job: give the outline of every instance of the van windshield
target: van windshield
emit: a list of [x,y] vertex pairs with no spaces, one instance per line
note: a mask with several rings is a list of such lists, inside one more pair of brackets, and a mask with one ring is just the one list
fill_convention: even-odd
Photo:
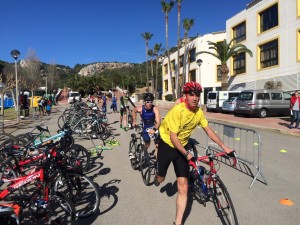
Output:
[[218,94],[214,93],[208,93],[208,99],[216,99],[216,95]]
[[239,100],[252,100],[253,98],[253,92],[243,92],[239,94],[238,99]]
[[71,92],[73,93],[69,93],[69,97],[73,97],[80,96],[80,94],[76,92]]

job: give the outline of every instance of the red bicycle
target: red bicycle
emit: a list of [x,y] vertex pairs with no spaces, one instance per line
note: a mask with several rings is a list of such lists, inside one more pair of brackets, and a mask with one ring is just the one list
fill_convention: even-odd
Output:
[[[238,225],[238,221],[237,217],[231,198],[227,189],[223,182],[217,173],[218,169],[214,166],[219,165],[220,161],[219,162],[218,157],[226,157],[229,161],[229,156],[224,152],[214,154],[208,153],[208,149],[206,149],[206,155],[204,156],[193,158],[196,160],[190,160],[189,163],[192,167],[192,169],[190,173],[189,182],[193,196],[199,203],[206,206],[206,202],[212,201],[216,209],[218,215],[223,225]],[[234,152],[232,156],[234,167],[236,167],[237,159]],[[205,167],[201,166],[201,163],[208,165],[209,169],[205,169]]]
[[33,224],[40,225],[44,224],[51,225],[57,225],[61,224],[68,225],[73,225],[75,220],[75,208],[71,200],[67,198],[64,194],[57,192],[51,191],[50,186],[51,179],[45,178],[45,171],[42,166],[30,174],[25,176],[17,177],[13,169],[13,165],[11,163],[11,157],[2,162],[0,166],[0,201],[11,202],[11,205],[20,209],[20,213],[17,215],[14,211],[14,217],[17,217],[17,221],[21,221],[25,225]]

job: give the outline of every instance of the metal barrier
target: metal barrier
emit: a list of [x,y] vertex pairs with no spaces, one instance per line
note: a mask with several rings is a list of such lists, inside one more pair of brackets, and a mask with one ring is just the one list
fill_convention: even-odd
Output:
[[[241,127],[233,126],[216,122],[209,122],[210,127],[211,127],[224,143],[227,146],[234,149],[237,153],[239,164],[237,167],[238,170],[254,178],[253,179],[249,187],[250,189],[257,179],[268,186],[268,184],[262,172],[261,149],[262,144],[260,136],[256,131],[252,129],[248,129]],[[206,142],[207,147],[212,151],[222,152],[223,151],[217,144],[212,141],[207,137]],[[229,161],[223,158],[219,158],[222,163],[229,164]],[[254,167],[257,171],[255,175],[252,172],[251,167]],[[264,181],[259,180],[258,178],[259,174]]]

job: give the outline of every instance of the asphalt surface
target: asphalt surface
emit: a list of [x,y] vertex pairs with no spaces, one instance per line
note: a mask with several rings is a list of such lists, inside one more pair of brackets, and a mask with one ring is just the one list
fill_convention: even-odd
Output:
[[[227,124],[240,125],[255,129],[259,132],[262,138],[262,166],[268,185],[263,183],[260,176],[251,189],[248,188],[253,178],[230,167],[220,164],[219,174],[227,187],[235,207],[240,224],[249,225],[259,224],[276,225],[286,224],[293,225],[299,225],[300,201],[299,189],[300,185],[300,180],[298,175],[299,169],[298,163],[300,159],[298,130],[290,130],[284,125],[288,123],[288,118],[242,118],[231,115],[216,113],[206,113],[207,118],[211,121],[221,121]],[[128,149],[131,131],[124,131],[119,129],[119,114],[108,113],[108,119],[115,139],[120,142],[120,146],[113,146],[111,150],[102,151],[102,157],[93,157],[94,164],[88,175],[98,184],[101,195],[100,212],[94,216],[78,221],[78,224],[113,225],[166,225],[173,223],[175,215],[175,204],[177,193],[176,180],[172,166],[170,166],[165,182],[158,187],[152,184],[145,186],[139,172],[132,169],[128,159]],[[208,203],[205,207],[189,198],[184,224],[189,225],[204,224],[215,225],[222,224],[212,204]],[[53,108],[57,111],[48,117],[46,116],[34,123],[27,122],[20,126],[4,128],[14,134],[30,131],[38,122],[48,126],[53,134],[57,129],[57,118],[67,105],[62,104]],[[200,152],[205,148],[206,138],[202,129],[196,129],[192,137],[200,143],[198,147]],[[84,139],[75,141],[89,149],[93,148],[91,141]],[[280,204],[281,199],[287,199],[293,202],[292,206]],[[162,117],[167,113],[167,107],[161,107]],[[99,140],[94,140],[95,144],[99,145],[103,143]],[[281,127],[272,128],[274,124]],[[154,149],[151,144],[149,151]],[[255,174],[255,169],[251,168]],[[284,154],[281,150],[285,150]]]

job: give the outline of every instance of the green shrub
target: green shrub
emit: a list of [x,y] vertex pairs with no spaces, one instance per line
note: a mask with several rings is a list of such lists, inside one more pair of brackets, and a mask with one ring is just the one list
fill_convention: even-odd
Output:
[[173,101],[173,95],[171,94],[169,94],[165,96],[165,100],[169,101]]

